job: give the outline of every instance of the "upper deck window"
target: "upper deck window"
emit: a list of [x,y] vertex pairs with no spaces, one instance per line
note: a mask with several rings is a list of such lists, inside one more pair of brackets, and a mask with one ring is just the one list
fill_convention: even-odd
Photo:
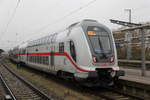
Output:
[[59,44],[59,53],[64,53],[64,43],[62,42],[60,43]]

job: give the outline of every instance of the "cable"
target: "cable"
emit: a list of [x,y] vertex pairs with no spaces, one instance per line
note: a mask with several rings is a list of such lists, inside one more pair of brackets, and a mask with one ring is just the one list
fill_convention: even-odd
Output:
[[80,7],[75,10],[72,11],[66,15],[52,23],[45,26],[41,28],[38,32],[41,32],[39,31],[43,30],[51,25],[55,23],[55,24],[61,21],[65,18],[73,14],[86,7],[95,2],[97,0],[93,0],[88,3]]
[[[81,10],[82,9],[83,9],[95,2],[97,0],[93,0],[84,5],[72,11],[66,15],[62,17],[59,19],[58,19],[51,23],[46,25],[35,32],[32,34],[38,33],[45,29],[51,25],[53,25],[61,21],[62,21],[67,17]],[[41,34],[42,34],[42,33],[41,32]]]
[[18,0],[17,3],[16,7],[15,7],[12,15],[10,19],[9,18],[7,25],[6,23],[6,27],[4,31],[1,35],[0,39],[1,41],[2,35],[4,38],[4,35],[7,31],[9,26],[13,19],[15,15],[20,2],[20,0]]

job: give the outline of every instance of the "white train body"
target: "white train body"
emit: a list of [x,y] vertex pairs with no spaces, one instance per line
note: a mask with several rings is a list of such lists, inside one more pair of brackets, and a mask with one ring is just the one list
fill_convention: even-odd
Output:
[[64,77],[71,77],[76,79],[82,81],[94,84],[108,84],[106,85],[112,84],[113,80],[118,77],[124,75],[124,72],[119,70],[119,68],[117,62],[117,56],[116,49],[112,33],[111,32],[108,28],[94,20],[83,20],[83,21],[73,24],[63,31],[41,38],[37,40],[32,41],[24,45],[19,46],[17,50],[19,50],[17,54],[15,50],[15,55],[17,55],[17,61],[28,65],[31,67],[48,72]]

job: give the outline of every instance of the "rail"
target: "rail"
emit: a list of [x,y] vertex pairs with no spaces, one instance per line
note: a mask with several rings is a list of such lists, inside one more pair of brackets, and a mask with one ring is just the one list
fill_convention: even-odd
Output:
[[0,75],[0,79],[2,82],[7,91],[8,91],[9,95],[9,97],[10,95],[12,100],[17,100],[14,94],[7,84],[7,83],[4,79],[1,73]]
[[52,100],[52,98],[40,90],[28,81],[18,74],[14,72],[9,68],[8,67],[8,66],[3,63],[1,63],[8,71],[16,77],[30,88],[35,92],[44,100]]

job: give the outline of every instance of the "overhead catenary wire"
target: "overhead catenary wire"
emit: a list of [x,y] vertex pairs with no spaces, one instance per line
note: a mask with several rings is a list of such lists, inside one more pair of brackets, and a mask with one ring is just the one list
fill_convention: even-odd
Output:
[[73,14],[86,7],[95,2],[97,0],[93,0],[84,5],[72,11],[66,15],[62,17],[59,19],[58,19],[52,23],[48,24],[37,31],[39,32],[45,29],[51,25],[53,25],[55,22],[55,24],[61,21],[63,21],[64,18],[68,17]]
[[8,21],[6,25],[6,27],[2,33],[0,39],[1,41],[2,37],[3,35],[3,38],[6,33],[10,24],[12,21],[16,13],[16,12],[21,0],[18,0],[13,12],[12,15]]
[[[64,16],[54,21],[53,22],[46,25],[36,31],[37,32],[31,33],[34,34],[36,33],[36,34],[47,28],[52,25],[54,25],[62,21],[66,18],[70,16],[83,9],[94,3],[94,2],[98,0],[93,0],[84,5],[70,12]],[[42,32],[41,34],[43,34]],[[31,38],[30,37],[30,39],[31,39]]]

